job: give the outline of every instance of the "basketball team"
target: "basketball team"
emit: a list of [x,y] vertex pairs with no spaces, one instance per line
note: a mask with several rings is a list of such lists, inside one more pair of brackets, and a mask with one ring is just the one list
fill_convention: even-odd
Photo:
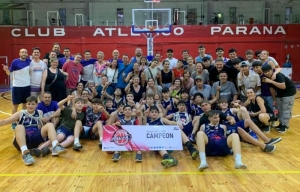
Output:
[[[66,47],[62,51],[59,43],[54,43],[52,50],[41,59],[41,50],[37,47],[33,48],[30,59],[27,49],[21,49],[18,57],[8,66],[2,63],[5,73],[12,76],[12,116],[6,119],[0,120],[0,126],[10,124],[15,133],[13,144],[15,148],[21,151],[25,165],[30,165],[36,162],[33,157],[45,156],[51,153],[55,156],[63,154],[67,152],[66,148],[72,146],[75,151],[83,148],[79,140],[86,139],[94,140],[102,150],[103,126],[112,125],[119,127],[123,125],[178,125],[181,130],[181,136],[182,142],[194,160],[200,157],[200,164],[198,169],[202,171],[209,167],[205,156],[220,156],[233,155],[235,160],[234,168],[239,169],[244,169],[248,167],[242,163],[241,141],[257,146],[264,152],[271,153],[276,150],[275,144],[281,141],[281,137],[269,138],[265,133],[271,132],[271,127],[280,134],[286,133],[289,127],[296,89],[292,81],[280,72],[281,70],[277,62],[266,50],[258,51],[247,50],[244,58],[237,55],[237,51],[233,48],[227,51],[228,59],[224,49],[220,47],[215,50],[216,58],[207,53],[204,44],[198,47],[199,56],[192,57],[187,50],[183,50],[181,59],[174,58],[172,49],[166,50],[166,58],[162,59],[162,53],[156,53],[153,58],[143,56],[142,48],[136,48],[134,56],[130,58],[127,54],[120,55],[119,50],[113,50],[111,59],[106,60],[103,52],[99,51],[94,59],[91,55],[91,51],[87,50],[82,54],[78,53],[72,55],[70,49]],[[178,165],[178,160],[171,156],[172,151],[162,150],[158,152],[162,158],[161,165],[166,168]],[[115,150],[112,154],[112,161],[117,162],[121,159],[121,152]],[[135,161],[139,162],[143,161],[142,151],[137,151]],[[22,104],[22,111],[17,111],[20,104]],[[276,120],[280,123],[275,126]]]

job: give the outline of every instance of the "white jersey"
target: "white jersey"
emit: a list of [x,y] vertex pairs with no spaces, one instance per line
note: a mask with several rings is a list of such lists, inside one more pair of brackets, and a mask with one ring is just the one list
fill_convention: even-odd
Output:
[[47,69],[47,67],[46,63],[40,60],[39,62],[36,62],[32,60],[30,63],[29,69],[30,73],[30,85],[34,87],[41,87],[41,84],[43,71]]

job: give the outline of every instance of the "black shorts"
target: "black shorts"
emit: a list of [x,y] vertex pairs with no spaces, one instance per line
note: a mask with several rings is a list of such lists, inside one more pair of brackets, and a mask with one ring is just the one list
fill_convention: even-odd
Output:
[[15,106],[16,105],[23,103],[26,103],[26,99],[30,96],[30,92],[31,90],[30,86],[26,86],[28,87],[12,87],[12,102]]
[[[35,131],[31,130],[32,131],[28,132],[28,134],[26,130],[26,144],[28,149],[37,148],[40,144],[44,143],[47,139],[48,138],[43,138],[41,134],[41,129],[36,129]],[[20,150],[20,147],[22,146],[19,146],[16,140],[16,137],[13,142],[13,146],[14,145],[16,149]]]
[[207,156],[225,156],[231,154],[231,149],[228,147],[227,142],[227,138],[222,138],[218,139],[208,139],[208,143],[206,144],[205,151]]

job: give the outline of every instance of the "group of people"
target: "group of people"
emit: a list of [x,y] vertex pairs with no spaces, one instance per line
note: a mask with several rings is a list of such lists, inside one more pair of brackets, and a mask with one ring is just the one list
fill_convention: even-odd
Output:
[[[161,53],[156,53],[152,59],[143,56],[141,48],[136,48],[134,57],[130,58],[124,53],[120,59],[118,50],[114,50],[111,59],[105,61],[103,52],[99,51],[96,59],[92,58],[90,50],[85,51],[83,56],[78,53],[72,56],[69,48],[64,48],[62,55],[60,52],[60,45],[55,43],[51,52],[47,53],[44,58],[40,60],[40,48],[32,48],[32,61],[28,57],[27,49],[21,49],[19,54],[20,58],[14,60],[10,66],[2,65],[8,76],[13,74],[12,89],[13,114],[9,119],[0,120],[0,126],[12,123],[12,127],[15,131],[15,137],[14,146],[22,152],[24,162],[27,166],[35,162],[34,157],[44,156],[51,153],[50,148],[52,143],[52,155],[58,155],[66,152],[66,148],[72,145],[74,150],[80,150],[82,146],[79,139],[87,139],[98,140],[97,144],[101,149],[102,145],[103,125],[113,125],[120,127],[124,125],[178,125],[181,129],[182,142],[194,160],[200,156],[200,162],[199,171],[209,167],[205,156],[223,156],[234,153],[235,161],[235,168],[246,168],[241,159],[241,151],[240,140],[250,143],[269,153],[274,152],[276,148],[275,143],[280,142],[281,138],[270,138],[263,134],[269,132],[273,122],[279,119],[279,125],[274,128],[280,133],[284,133],[288,130],[296,89],[292,81],[281,73],[279,66],[275,59],[269,56],[266,50],[254,52],[250,50],[246,51],[245,59],[237,55],[237,51],[233,48],[229,50],[229,58],[224,57],[224,49],[220,47],[216,49],[216,59],[205,53],[205,45],[198,46],[199,55],[195,58],[189,55],[189,50],[182,50],[182,59],[173,58],[173,49],[167,49],[167,58],[163,60]],[[170,167],[178,164],[178,160],[170,155],[169,151],[158,151],[162,158],[161,165],[165,167]],[[111,160],[116,162],[120,160],[121,152],[115,151]],[[137,151],[135,160],[139,162],[143,160],[141,151]],[[23,103],[23,110],[17,113],[18,105]]]

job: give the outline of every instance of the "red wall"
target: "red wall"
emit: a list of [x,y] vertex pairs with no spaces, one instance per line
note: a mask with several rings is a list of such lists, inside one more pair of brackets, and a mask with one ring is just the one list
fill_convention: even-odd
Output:
[[[259,25],[259,26],[246,25],[242,26],[228,25],[210,25],[208,26],[173,26],[171,34],[160,34],[154,38],[154,50],[160,52],[165,56],[165,51],[169,48],[173,49],[176,58],[181,58],[181,51],[185,49],[189,50],[191,55],[194,57],[198,54],[197,47],[203,43],[206,47],[206,52],[212,54],[215,58],[215,50],[218,46],[225,48],[225,56],[227,56],[227,50],[231,48],[237,49],[239,56],[245,57],[245,51],[249,49],[256,50],[268,50],[271,55],[275,57],[281,66],[284,62],[287,54],[290,54],[291,61],[293,64],[293,81],[300,81],[300,76],[294,75],[300,71],[300,67],[296,64],[300,62],[299,52],[300,54],[300,25],[288,25],[280,26],[276,25],[268,26]],[[10,64],[13,58],[17,58],[19,49],[24,48],[28,49],[30,54],[33,47],[41,47],[42,55],[46,52],[50,51],[54,42],[59,42],[63,48],[68,46],[72,53],[82,52],[87,49],[91,50],[93,57],[98,51],[102,51],[106,54],[106,59],[109,59],[113,50],[118,49],[122,55],[125,53],[133,57],[135,47],[142,47],[145,54],[146,52],[146,39],[142,34],[135,36],[137,34],[131,34],[131,27],[85,27],[36,27],[32,28],[18,27],[0,27],[0,56],[8,56]],[[0,69],[0,76],[4,77],[4,72]],[[4,78],[0,78],[0,84],[4,84]]]

